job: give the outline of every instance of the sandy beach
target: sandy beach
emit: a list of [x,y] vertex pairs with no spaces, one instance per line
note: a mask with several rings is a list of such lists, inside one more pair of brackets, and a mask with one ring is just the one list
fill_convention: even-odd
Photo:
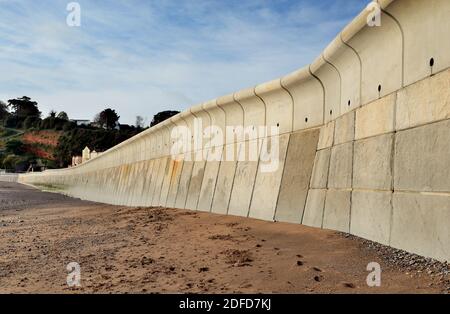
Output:
[[[332,231],[315,229],[300,225],[266,222],[246,218],[164,208],[132,208],[87,202],[13,183],[0,183],[0,293],[7,293],[449,293],[449,274],[425,270],[418,265],[406,268],[386,260],[379,246],[373,247],[366,241]],[[366,268],[370,262],[380,263],[381,271],[381,287],[369,287],[365,281],[369,273]],[[66,268],[71,261],[80,264],[81,287],[68,287],[66,280],[69,272]]]

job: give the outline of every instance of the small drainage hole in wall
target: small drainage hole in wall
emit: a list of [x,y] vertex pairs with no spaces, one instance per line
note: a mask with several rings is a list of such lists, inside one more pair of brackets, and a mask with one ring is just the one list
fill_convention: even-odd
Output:
[[281,124],[277,123],[277,127],[281,126],[279,125]]
[[433,67],[434,65],[434,58],[431,58],[429,62],[430,67]]
[[382,87],[380,86],[382,85],[378,85],[378,92],[381,92]]
[[306,124],[308,122],[308,118],[306,116],[305,120]]
[[333,113],[332,109],[331,111],[330,109],[330,115],[334,114]]
[[351,101],[349,99],[348,104],[348,106],[351,106]]

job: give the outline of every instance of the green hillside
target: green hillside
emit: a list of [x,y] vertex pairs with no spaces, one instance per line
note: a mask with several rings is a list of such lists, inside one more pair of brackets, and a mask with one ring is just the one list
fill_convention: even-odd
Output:
[[87,146],[99,152],[104,151],[141,132],[145,128],[118,124],[120,118],[114,110],[108,108],[98,114],[91,125],[78,126],[75,122],[71,121],[65,112],[57,113],[53,111],[43,119],[37,103],[25,96],[21,98],[8,100],[7,103],[0,101],[0,169],[5,169],[10,172],[38,171],[50,168],[61,168],[70,165],[73,155],[80,155],[83,148]]

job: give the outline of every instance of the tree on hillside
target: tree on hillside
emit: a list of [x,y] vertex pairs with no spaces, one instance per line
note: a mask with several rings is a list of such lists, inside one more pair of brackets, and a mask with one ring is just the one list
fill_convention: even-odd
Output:
[[13,154],[11,154],[6,156],[5,156],[2,161],[2,167],[6,169],[14,170],[16,166],[16,164],[20,162],[20,157]]
[[152,121],[151,122],[150,127],[152,127],[166,120],[179,113],[179,111],[163,111],[161,112],[160,112],[155,115],[154,116]]
[[33,116],[38,118],[41,116],[41,112],[39,111],[37,102],[33,101],[30,100],[32,99],[26,96],[24,96],[20,98],[12,99],[8,100],[8,106],[11,110],[13,115],[14,115],[19,118],[23,118],[23,119],[29,116]]
[[9,115],[8,106],[5,102],[1,101],[0,102],[0,120],[5,120]]
[[69,118],[66,112],[62,111],[58,113],[57,118],[59,118],[59,119],[68,121],[69,119]]
[[143,128],[145,123],[144,120],[144,118],[142,116],[138,115],[136,116],[136,120],[135,124],[136,128]]
[[120,117],[116,112],[115,110],[108,108],[97,114],[95,118],[94,117],[94,122],[98,124],[100,127],[108,129],[114,129],[116,126],[118,122]]
[[49,113],[49,117],[52,118],[56,118],[56,116],[57,112],[55,110],[51,110]]
[[23,142],[19,140],[13,139],[14,140],[9,140],[5,145],[6,151],[11,153],[15,155],[19,155],[23,153],[24,151],[24,146]]
[[27,116],[23,122],[22,126],[24,129],[28,129],[37,127],[40,125],[41,119],[37,117],[32,116]]

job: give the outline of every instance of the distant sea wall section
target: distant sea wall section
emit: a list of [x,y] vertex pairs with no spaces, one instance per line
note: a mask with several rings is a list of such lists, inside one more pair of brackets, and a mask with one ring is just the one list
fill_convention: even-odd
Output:
[[10,174],[0,173],[0,182],[17,182],[18,180],[18,175],[16,174]]
[[[162,206],[294,223],[341,231],[397,248],[443,261],[450,261],[450,0],[391,0],[378,2],[381,13],[381,25],[370,27],[367,21],[375,11],[365,10],[344,29],[312,64],[281,78],[197,105],[120,144],[94,159],[73,168],[20,175],[19,182],[43,187],[50,186],[72,196],[105,203],[133,206]],[[224,128],[261,126],[276,127],[279,146],[279,167],[273,172],[262,172],[261,155],[255,160],[189,160],[184,157],[196,153],[191,150],[182,151],[176,159],[172,158],[171,148],[175,141],[171,135],[174,128],[183,126],[194,131],[196,119],[202,119],[204,131],[210,124]],[[216,147],[202,146],[199,150],[225,150],[232,147],[238,154],[262,138],[240,139],[224,136],[224,144]]]

